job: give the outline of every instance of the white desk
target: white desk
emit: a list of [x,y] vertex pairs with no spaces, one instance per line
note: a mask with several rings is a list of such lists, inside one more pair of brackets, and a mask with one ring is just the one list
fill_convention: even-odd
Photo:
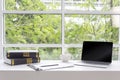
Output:
[[[65,80],[63,79],[70,80],[81,80],[79,79],[84,80],[120,80],[120,63],[119,61],[113,61],[111,65],[107,68],[101,68],[89,67],[79,66],[75,66],[71,68],[58,69],[49,71],[35,71],[27,66],[26,65],[22,65],[10,66],[6,64],[5,65],[1,59],[0,64],[0,80],[40,80],[38,79],[44,80],[48,80],[46,79],[53,80]],[[44,61],[40,61],[42,62],[38,64],[42,65],[47,64],[51,64],[56,63],[64,65],[71,65],[77,62],[80,62],[78,61],[71,61],[68,63],[63,63],[60,61],[55,61],[51,60],[47,61],[48,60]],[[118,77],[119,79],[117,79]]]
[[[91,67],[79,66],[75,66],[74,64],[74,67],[68,68],[59,69],[49,70],[52,71],[120,71],[120,62],[118,61],[113,61],[111,65],[109,67],[105,68],[99,68]],[[22,65],[18,65],[12,66],[5,64],[4,61],[1,60],[0,63],[0,71],[35,71],[33,69],[29,68],[26,64]],[[69,65],[73,65],[74,63],[78,63],[81,61],[69,61],[68,63],[64,63],[58,60],[57,61],[55,60],[43,60],[45,61],[40,61],[42,62],[36,64],[40,65],[53,64],[55,64],[64,65],[62,66],[66,65],[65,66]]]

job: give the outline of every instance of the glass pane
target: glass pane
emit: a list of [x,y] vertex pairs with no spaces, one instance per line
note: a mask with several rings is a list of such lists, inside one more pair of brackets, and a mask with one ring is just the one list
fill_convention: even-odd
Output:
[[14,44],[18,44],[22,43],[23,44],[27,44],[34,43],[32,44],[47,43],[61,43],[61,15],[44,15],[24,14],[19,15],[17,14],[6,14],[5,17],[5,42],[7,43]]
[[68,52],[72,55],[72,59],[75,60],[81,60],[82,48],[68,48]]
[[[82,48],[68,48],[68,52],[72,55],[72,59],[75,60],[81,60]],[[119,47],[118,49],[118,47],[114,47],[113,50],[112,54],[113,52],[112,59],[113,60],[118,60]]]
[[40,55],[41,60],[58,60],[60,55],[61,55],[61,48],[32,48],[18,47],[6,47],[5,49],[5,53],[4,57],[6,57],[6,52],[10,50],[38,50]]
[[29,10],[38,11],[51,10],[60,10],[61,8],[61,0],[5,0],[5,9],[8,10],[24,10],[22,11]]
[[108,11],[112,9],[113,7],[120,6],[120,0],[65,0],[65,9],[68,10],[77,10],[90,11]]
[[111,0],[112,2],[112,6],[115,7],[119,7],[120,5],[120,0]]
[[67,44],[74,43],[82,43],[82,42],[87,40],[90,41],[95,41],[93,40],[100,41],[111,41],[117,44],[119,39],[118,40],[119,36],[119,32],[120,22],[119,24],[120,20],[120,15],[66,15],[65,18],[65,43],[69,43]]
[[118,47],[114,47],[113,49],[113,53],[112,58],[114,60],[118,60],[119,50],[119,48]]

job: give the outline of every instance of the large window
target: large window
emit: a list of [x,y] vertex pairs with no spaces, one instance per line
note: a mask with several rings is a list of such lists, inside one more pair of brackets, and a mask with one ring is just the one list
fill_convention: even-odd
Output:
[[7,50],[21,50],[25,49],[29,50],[31,49],[35,49],[39,50],[41,57],[41,59],[51,59],[56,60],[54,59],[59,59],[60,54],[65,54],[66,50],[72,55],[72,59],[77,59],[77,60],[81,58],[82,45],[83,41],[89,40],[90,41],[110,41],[114,43],[113,54],[113,60],[118,60],[119,56],[120,46],[119,47],[120,41],[120,11],[120,0],[0,0],[0,4],[3,6],[0,6],[0,28],[1,26],[0,33],[1,31],[0,38],[0,46],[1,52],[1,56],[5,55]]

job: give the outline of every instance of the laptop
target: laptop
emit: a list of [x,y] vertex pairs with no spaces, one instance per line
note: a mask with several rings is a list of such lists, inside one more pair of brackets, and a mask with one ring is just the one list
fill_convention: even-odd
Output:
[[90,67],[88,66],[93,67],[101,67],[102,68],[107,67],[111,64],[112,60],[112,53],[113,43],[111,42],[107,42],[93,41],[84,41],[83,43],[82,54],[81,58],[81,62],[74,65],[81,66],[86,66]]

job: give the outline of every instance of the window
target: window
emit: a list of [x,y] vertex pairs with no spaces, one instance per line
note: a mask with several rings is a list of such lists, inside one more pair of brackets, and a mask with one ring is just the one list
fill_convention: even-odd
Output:
[[41,55],[41,59],[59,59],[60,54],[64,54],[66,49],[67,49],[69,53],[73,56],[73,59],[80,59],[81,56],[82,42],[86,40],[95,41],[93,40],[102,41],[111,41],[114,43],[113,54],[113,60],[118,60],[120,48],[119,43],[120,45],[120,33],[119,35],[120,29],[120,0],[1,0],[0,3],[3,6],[0,6],[0,27],[1,25],[0,34],[0,50],[2,54],[1,55],[1,56],[5,55],[5,54],[7,50],[24,49],[29,49],[27,50],[34,49],[38,49]]

